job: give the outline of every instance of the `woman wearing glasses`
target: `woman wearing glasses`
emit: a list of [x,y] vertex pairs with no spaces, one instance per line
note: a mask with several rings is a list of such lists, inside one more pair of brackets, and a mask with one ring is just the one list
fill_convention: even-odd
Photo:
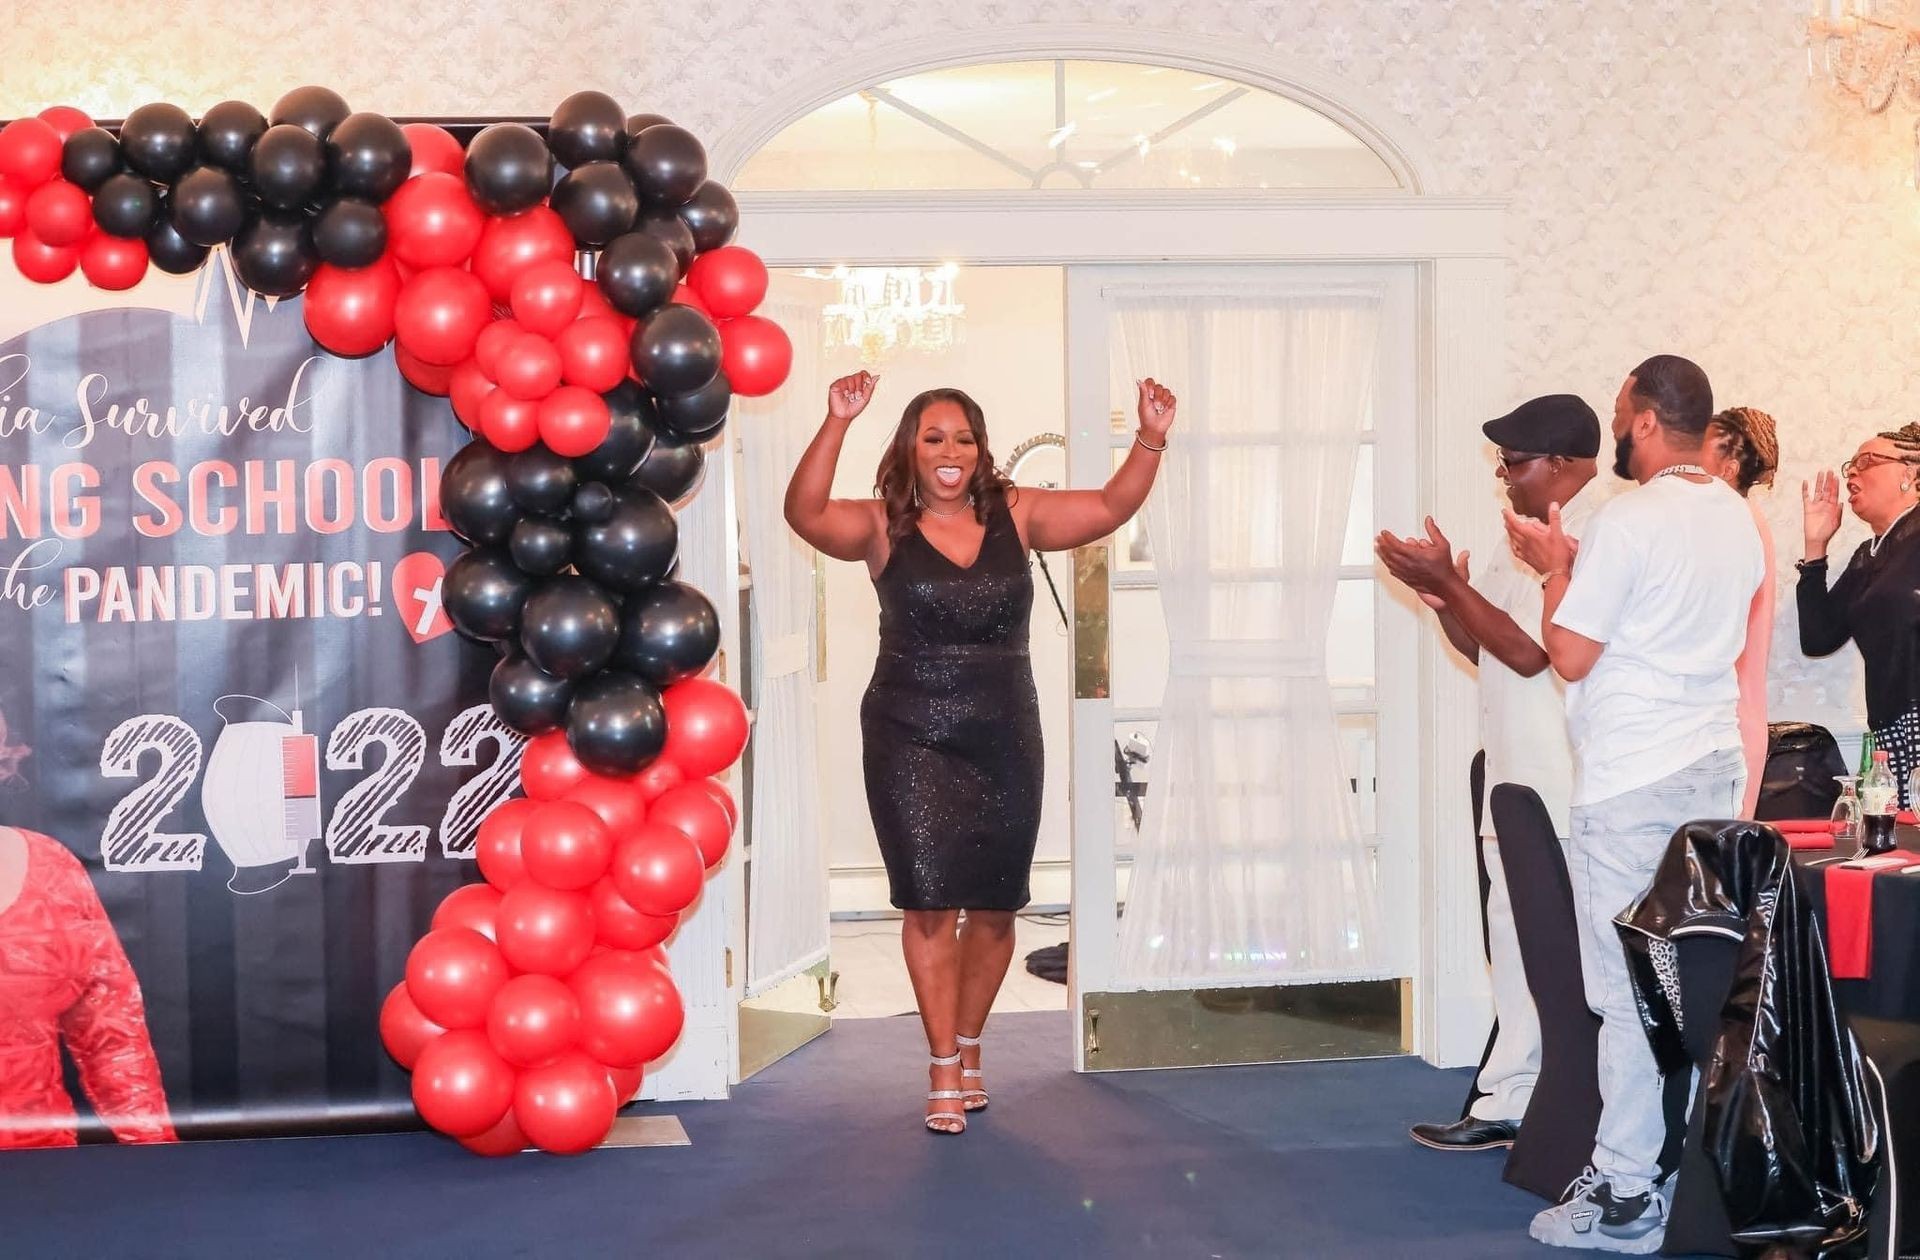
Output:
[[[1821,472],[1810,487],[1803,484],[1805,558],[1800,562],[1797,595],[1802,650],[1813,656],[1828,655],[1852,639],[1864,659],[1869,723],[1878,746],[1887,750],[1904,805],[1909,803],[1909,777],[1920,758],[1920,515],[1913,511],[1920,498],[1920,423],[1911,423],[1866,440],[1839,473]],[[1827,584],[1827,547],[1841,524],[1840,485],[1844,479],[1848,506],[1872,531],[1830,590]]]

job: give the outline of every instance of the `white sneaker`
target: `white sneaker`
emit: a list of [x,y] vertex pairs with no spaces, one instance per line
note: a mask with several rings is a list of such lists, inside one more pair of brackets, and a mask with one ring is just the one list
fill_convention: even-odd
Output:
[[1651,1254],[1658,1251],[1663,1243],[1667,1211],[1667,1200],[1656,1186],[1633,1196],[1617,1196],[1609,1182],[1590,1167],[1570,1186],[1567,1201],[1538,1213],[1531,1222],[1530,1236],[1546,1245],[1629,1254]]

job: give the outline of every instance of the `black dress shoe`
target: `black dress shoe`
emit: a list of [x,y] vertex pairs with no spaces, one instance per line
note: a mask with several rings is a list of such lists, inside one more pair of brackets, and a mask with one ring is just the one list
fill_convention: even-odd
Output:
[[1474,1151],[1511,1148],[1516,1140],[1519,1126],[1516,1122],[1478,1119],[1470,1116],[1448,1124],[1424,1123],[1412,1126],[1410,1133],[1414,1140],[1431,1149],[1453,1151]]

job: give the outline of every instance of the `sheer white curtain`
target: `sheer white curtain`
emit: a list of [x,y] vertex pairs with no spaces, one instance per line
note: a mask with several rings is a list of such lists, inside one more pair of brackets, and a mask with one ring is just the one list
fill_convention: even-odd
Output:
[[784,523],[782,507],[787,481],[823,415],[825,390],[819,304],[775,295],[757,312],[779,323],[794,342],[793,368],[786,384],[768,398],[739,400],[734,421],[742,452],[741,518],[752,583],[752,692],[755,702],[751,814],[753,825],[748,881],[746,995],[756,996],[827,957],[829,943],[829,886],[818,781],[819,763],[813,704],[817,660],[813,553]]
[[1376,880],[1346,785],[1325,655],[1356,458],[1376,376],[1381,295],[1362,286],[1242,296],[1110,294],[1128,377],[1166,381],[1180,394],[1180,416],[1147,512],[1169,641],[1169,678],[1156,740],[1156,770],[1120,932],[1117,979],[1143,989],[1268,984],[1384,975],[1389,950],[1377,923]]

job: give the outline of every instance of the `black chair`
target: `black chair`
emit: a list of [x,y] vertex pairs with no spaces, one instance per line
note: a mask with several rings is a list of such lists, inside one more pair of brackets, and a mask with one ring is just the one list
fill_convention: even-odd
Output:
[[1541,1065],[1535,1088],[1503,1175],[1506,1181],[1555,1203],[1590,1161],[1600,1111],[1597,1069],[1599,1018],[1590,1011],[1585,998],[1574,902],[1564,851],[1545,807],[1534,790],[1514,784],[1497,784],[1490,794],[1490,810],[1501,853],[1525,973],[1542,1029]]
[[[1485,751],[1479,750],[1471,762],[1469,775],[1473,821],[1473,847],[1475,852],[1482,925],[1483,951],[1490,966],[1490,925],[1488,914],[1490,879],[1482,844],[1483,828],[1482,806],[1485,793]],[[1493,1022],[1482,1054],[1469,1083],[1469,1088],[1459,1116],[1463,1119],[1470,1115],[1472,1107],[1485,1093],[1479,1089],[1478,1081],[1500,1033],[1497,1015]]]

